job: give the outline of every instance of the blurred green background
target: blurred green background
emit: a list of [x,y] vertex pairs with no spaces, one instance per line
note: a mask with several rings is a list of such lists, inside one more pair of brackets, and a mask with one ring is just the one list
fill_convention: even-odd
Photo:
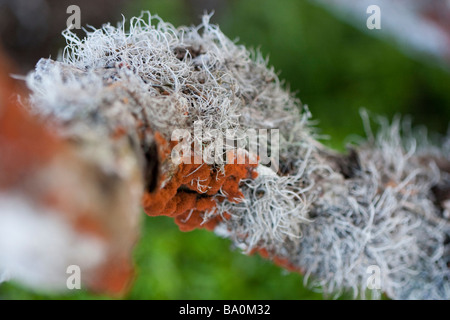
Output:
[[[426,59],[414,60],[406,56],[392,43],[369,35],[337,19],[326,10],[307,1],[281,0],[208,1],[180,0],[137,0],[127,2],[123,11],[126,17],[138,14],[142,10],[149,10],[175,25],[200,23],[200,16],[204,9],[216,11],[211,22],[219,24],[226,35],[249,47],[258,48],[266,55],[270,55],[270,64],[280,71],[280,78],[285,79],[292,91],[297,92],[303,103],[308,105],[322,133],[331,137],[323,142],[339,150],[344,150],[347,137],[351,135],[363,135],[363,128],[358,111],[363,107],[374,113],[391,117],[397,113],[411,115],[414,123],[425,125],[433,132],[446,133],[450,117],[450,73],[444,68]],[[322,294],[313,291],[303,285],[303,278],[297,274],[290,274],[258,256],[249,257],[231,248],[230,242],[204,230],[182,233],[170,219],[165,217],[153,218],[143,216],[142,236],[134,252],[138,275],[129,293],[125,298],[136,299],[323,299]],[[0,284],[0,298],[7,299],[56,298],[108,298],[81,291],[60,295],[31,291],[13,283]],[[350,294],[340,298],[351,298]]]

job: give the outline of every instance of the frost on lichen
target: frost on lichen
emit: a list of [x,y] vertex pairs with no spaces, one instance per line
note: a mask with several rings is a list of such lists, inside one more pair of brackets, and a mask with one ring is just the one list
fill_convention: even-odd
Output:
[[[369,266],[378,266],[381,271],[381,290],[393,298],[450,298],[448,261],[449,213],[449,142],[434,147],[408,133],[401,139],[399,121],[382,125],[376,136],[369,134],[368,140],[354,145],[348,155],[337,154],[319,143],[309,122],[310,112],[288,91],[259,53],[252,53],[229,39],[205,15],[199,27],[175,27],[156,16],[144,15],[114,27],[108,24],[101,29],[88,31],[86,38],[80,39],[70,32],[63,32],[68,44],[59,61],[41,60],[28,80],[32,110],[53,123],[57,132],[82,146],[82,154],[104,164],[103,170],[115,167],[118,152],[117,137],[125,136],[139,164],[145,181],[149,171],[157,172],[158,181],[147,181],[142,204],[148,215],[172,215],[182,230],[205,227],[229,238],[247,253],[257,252],[291,270],[300,271],[327,294],[337,294],[348,289],[365,297]],[[279,129],[279,163],[276,169],[262,165],[220,164],[174,164],[170,151],[177,144],[170,140],[175,129],[185,129],[194,134],[194,122],[203,122],[202,147],[211,145],[220,137],[249,129]],[[242,157],[251,157],[249,146],[241,153]],[[267,143],[269,155],[276,148]],[[231,152],[225,145],[223,154]]]

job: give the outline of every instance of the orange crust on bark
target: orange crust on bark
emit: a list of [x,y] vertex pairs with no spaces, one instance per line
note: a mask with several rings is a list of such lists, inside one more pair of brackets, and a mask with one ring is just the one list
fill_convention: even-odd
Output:
[[[148,216],[168,216],[174,218],[181,231],[190,231],[196,228],[205,228],[212,231],[223,218],[218,215],[208,220],[203,217],[205,213],[212,210],[216,207],[216,201],[222,201],[226,198],[237,203],[244,197],[239,187],[241,179],[254,179],[257,175],[255,169],[258,164],[249,164],[247,155],[239,154],[229,151],[226,158],[236,160],[225,164],[223,172],[204,162],[200,164],[189,164],[181,163],[163,187],[160,182],[167,178],[161,172],[158,189],[151,193],[147,192],[143,197],[143,207]],[[174,145],[167,142],[160,134],[156,132],[155,139],[157,143],[161,162],[167,161]]]

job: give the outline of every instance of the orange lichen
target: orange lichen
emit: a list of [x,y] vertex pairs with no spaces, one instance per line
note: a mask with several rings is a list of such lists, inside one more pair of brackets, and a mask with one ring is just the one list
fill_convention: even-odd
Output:
[[128,291],[128,287],[130,286],[135,275],[134,268],[130,261],[132,261],[131,257],[127,256],[121,257],[111,257],[95,271],[96,276],[89,279],[90,289],[96,292],[100,292],[119,297],[124,293]]
[[62,147],[62,143],[59,141],[39,123],[32,118],[17,101],[16,94],[23,92],[9,75],[9,68],[7,68],[7,59],[0,54],[0,148],[1,152],[0,157],[0,188],[7,187],[15,183],[19,183],[24,176],[28,175],[37,167],[50,160],[54,154],[61,152]]
[[158,147],[158,154],[160,158],[159,160],[162,162],[166,160],[170,155],[173,146],[166,140],[164,138],[159,132],[155,132],[154,137],[156,143]]
[[[241,179],[256,178],[255,164],[249,164],[248,155],[241,153],[236,155],[232,150],[227,153],[229,163],[225,164],[222,171],[211,165],[205,163],[197,164],[191,164],[181,163],[163,185],[161,181],[166,178],[164,173],[160,174],[160,184],[156,191],[151,193],[147,192],[143,198],[143,206],[146,213],[150,216],[165,216],[174,217],[177,224],[182,231],[188,231],[198,228],[204,228],[212,230],[223,217],[212,215],[212,219],[204,220],[204,213],[214,210],[217,201],[222,201],[226,198],[231,201],[238,202],[242,199],[243,195],[239,188]],[[154,137],[163,156],[163,160],[167,160],[171,150],[174,146],[163,139],[162,135],[157,133]]]
[[275,255],[269,252],[267,249],[263,248],[256,248],[258,249],[253,249],[250,253],[250,255],[257,253],[263,258],[266,259],[271,260],[278,266],[292,272],[296,272],[302,274],[304,274],[304,270],[299,267],[295,265],[287,258],[283,258]]
[[119,126],[113,131],[112,136],[112,137],[114,140],[118,140],[119,139],[127,133],[125,128],[121,126]]
[[86,213],[78,215],[72,225],[74,229],[81,233],[88,234],[92,235],[98,238],[104,239],[108,239],[109,237],[104,225],[98,220],[93,218],[93,214],[89,212],[84,212]]

